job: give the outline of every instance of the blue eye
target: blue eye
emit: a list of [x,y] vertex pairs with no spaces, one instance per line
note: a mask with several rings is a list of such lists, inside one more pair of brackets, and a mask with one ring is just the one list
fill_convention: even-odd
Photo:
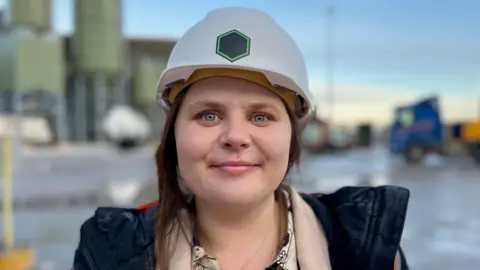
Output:
[[204,113],[203,115],[202,113],[201,119],[205,121],[213,121],[217,120],[217,115],[214,113]]
[[253,117],[253,120],[257,122],[264,122],[269,120],[269,118],[265,115],[261,115],[262,114],[258,115],[254,115]]

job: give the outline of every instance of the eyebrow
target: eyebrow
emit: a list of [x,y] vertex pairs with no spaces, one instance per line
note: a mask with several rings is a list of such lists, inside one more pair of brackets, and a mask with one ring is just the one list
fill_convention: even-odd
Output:
[[[224,109],[229,106],[227,106],[219,102],[209,100],[205,100],[203,101],[199,101],[194,103],[187,106],[187,108],[192,109],[204,108],[205,107],[217,109]],[[269,103],[261,102],[253,102],[248,104],[248,109],[252,110],[256,110],[269,109],[274,111],[274,113],[279,113],[280,111],[278,107],[278,106]]]
[[227,107],[219,102],[218,102],[206,100],[202,101],[199,101],[194,103],[187,106],[187,108],[192,109],[196,109],[205,107],[214,108],[223,108]]
[[254,110],[270,109],[274,111],[276,113],[280,113],[278,106],[269,103],[259,102],[256,102],[249,104],[249,108],[253,109]]

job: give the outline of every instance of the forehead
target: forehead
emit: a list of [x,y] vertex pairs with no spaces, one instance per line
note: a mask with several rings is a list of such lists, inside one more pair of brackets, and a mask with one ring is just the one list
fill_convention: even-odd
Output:
[[210,78],[199,81],[191,86],[185,98],[184,103],[188,103],[197,102],[203,100],[214,100],[218,101],[239,100],[249,101],[250,100],[258,102],[269,102],[276,103],[280,105],[283,105],[280,97],[271,91],[255,83],[240,79],[225,77],[218,77],[214,78]]

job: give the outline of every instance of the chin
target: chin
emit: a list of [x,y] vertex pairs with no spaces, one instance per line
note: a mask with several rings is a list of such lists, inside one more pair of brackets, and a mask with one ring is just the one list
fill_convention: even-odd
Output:
[[247,186],[245,182],[244,185],[240,185],[236,186],[235,185],[225,186],[218,186],[212,190],[209,196],[216,203],[235,206],[249,205],[257,202],[263,198],[263,197],[267,197],[270,192],[268,192],[266,187],[248,185]]
[[273,194],[278,185],[277,183],[272,183],[265,178],[261,170],[238,175],[231,175],[211,170],[206,174],[199,174],[203,176],[199,178],[195,182],[191,182],[189,186],[190,186],[194,194],[203,198],[203,200],[207,201],[211,204],[220,205],[241,206],[246,206],[263,200]]

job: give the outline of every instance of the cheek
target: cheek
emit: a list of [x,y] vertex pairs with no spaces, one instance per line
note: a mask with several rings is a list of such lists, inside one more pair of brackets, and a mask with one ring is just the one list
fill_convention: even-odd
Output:
[[285,166],[285,170],[288,163],[290,146],[291,142],[291,130],[290,125],[286,127],[269,130],[258,137],[258,144],[260,149],[270,162],[275,164],[275,166]]
[[178,162],[180,169],[185,168],[194,169],[192,166],[199,162],[204,161],[205,156],[207,155],[212,143],[210,138],[213,137],[206,134],[197,129],[192,125],[180,125],[175,129],[176,145],[178,157]]

